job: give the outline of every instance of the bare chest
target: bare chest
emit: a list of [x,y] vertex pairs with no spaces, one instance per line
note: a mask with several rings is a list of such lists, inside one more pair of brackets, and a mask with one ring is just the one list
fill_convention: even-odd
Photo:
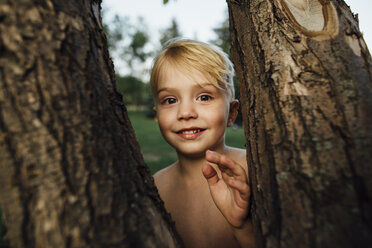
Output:
[[172,199],[167,199],[165,203],[167,209],[171,214],[174,221],[175,221],[177,230],[180,234],[184,242],[186,247],[239,247],[232,233],[231,227],[217,208],[214,203],[211,197],[208,189],[196,192],[194,191],[178,190],[178,192],[174,192]]

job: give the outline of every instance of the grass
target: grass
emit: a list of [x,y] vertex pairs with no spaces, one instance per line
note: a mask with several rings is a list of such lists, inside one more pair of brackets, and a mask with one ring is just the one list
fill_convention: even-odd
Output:
[[[177,160],[176,152],[174,150],[163,138],[158,127],[158,125],[153,119],[146,117],[145,112],[140,112],[130,111],[129,114],[132,125],[136,133],[137,139],[141,148],[142,153],[144,157],[145,162],[149,167],[152,173],[154,173],[159,170],[173,163]],[[244,131],[240,126],[236,128],[228,128],[226,134],[226,144],[233,147],[244,148],[245,144]]]

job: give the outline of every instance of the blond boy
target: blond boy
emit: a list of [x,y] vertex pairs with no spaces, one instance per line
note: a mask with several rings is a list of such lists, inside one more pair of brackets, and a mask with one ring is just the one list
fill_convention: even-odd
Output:
[[248,183],[246,156],[244,150],[225,146],[225,129],[234,123],[238,110],[238,101],[234,99],[233,68],[231,63],[225,54],[214,47],[204,43],[191,40],[178,40],[171,43],[163,50],[155,60],[151,76],[151,88],[155,102],[154,110],[156,114],[155,118],[165,139],[177,151],[178,161],[154,175],[155,181],[166,208],[171,214],[173,219],[186,247],[253,247],[253,238],[252,227],[248,214],[250,191]]

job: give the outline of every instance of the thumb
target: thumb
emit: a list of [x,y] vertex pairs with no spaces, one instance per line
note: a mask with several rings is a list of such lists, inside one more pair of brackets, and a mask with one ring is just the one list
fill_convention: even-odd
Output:
[[215,184],[219,181],[218,175],[216,171],[211,165],[207,164],[206,164],[202,167],[202,171],[204,176],[207,180],[209,185],[211,186]]

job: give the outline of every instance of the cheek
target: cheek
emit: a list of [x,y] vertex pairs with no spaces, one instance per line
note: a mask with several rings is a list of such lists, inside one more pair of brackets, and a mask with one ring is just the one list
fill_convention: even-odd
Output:
[[215,121],[217,124],[218,125],[225,128],[227,124],[228,120],[226,119],[228,119],[226,115],[221,113]]
[[227,124],[228,120],[228,110],[224,104],[221,104],[212,110],[208,110],[206,114],[208,116],[210,116],[212,122],[220,126],[224,126]]
[[166,110],[162,110],[158,112],[158,123],[161,130],[163,130],[167,128],[171,125],[173,121],[172,120],[172,113],[170,113],[171,111]]

